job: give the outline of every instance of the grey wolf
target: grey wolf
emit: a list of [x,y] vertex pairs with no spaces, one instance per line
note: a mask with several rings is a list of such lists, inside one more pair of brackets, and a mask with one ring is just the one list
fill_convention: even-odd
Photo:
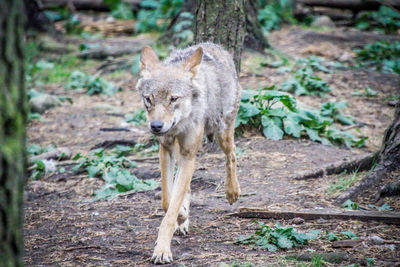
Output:
[[[159,155],[160,161],[162,189],[162,207],[165,212],[165,216],[161,223],[152,259],[153,263],[168,263],[172,261],[171,240],[176,229],[183,235],[189,231],[190,184],[195,167],[195,158],[204,134],[216,137],[222,150],[226,156],[226,172],[225,189],[227,201],[231,204],[237,200],[240,194],[240,189],[236,174],[236,159],[234,139],[234,122],[239,106],[241,90],[234,64],[231,55],[220,46],[210,43],[202,43],[185,49],[172,52],[165,60],[161,62],[152,48],[147,46],[142,49],[140,60],[140,76],[136,87],[141,96],[147,115],[150,132],[157,136],[160,146]],[[178,168],[175,175],[175,164]]]

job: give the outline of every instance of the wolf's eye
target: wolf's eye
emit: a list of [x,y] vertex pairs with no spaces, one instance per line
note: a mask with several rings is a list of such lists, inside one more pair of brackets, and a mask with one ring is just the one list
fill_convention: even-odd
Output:
[[144,104],[147,109],[149,109],[151,106],[152,105],[150,96],[143,96],[144,100]]
[[144,96],[145,102],[149,103],[150,104],[151,104],[151,100],[149,96]]
[[176,96],[172,96],[171,99],[171,103],[172,103],[178,100],[180,98]]

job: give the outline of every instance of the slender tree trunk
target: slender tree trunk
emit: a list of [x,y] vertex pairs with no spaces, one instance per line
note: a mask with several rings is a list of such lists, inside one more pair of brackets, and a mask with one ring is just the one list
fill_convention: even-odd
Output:
[[27,111],[26,95],[24,85],[25,80],[24,65],[23,24],[23,6],[21,0],[0,0],[0,7],[0,121],[0,266],[22,266],[23,240],[23,190],[26,173],[26,160],[25,143],[26,135],[25,131]]
[[199,0],[198,3],[196,12],[195,35],[195,42],[198,43],[207,41],[220,44],[233,54],[237,72],[239,73],[240,69],[240,61],[245,32],[245,23],[244,0],[230,0],[232,1],[224,0],[220,1],[206,0]]
[[[348,199],[353,199],[357,197],[361,192],[375,184],[382,182],[385,178],[387,174],[393,171],[400,169],[400,102],[397,102],[393,123],[386,129],[382,144],[381,149],[378,156],[378,163],[375,169],[371,172],[362,180],[358,186],[351,188],[343,194],[339,196],[336,200],[337,204],[341,204]],[[380,195],[378,191],[375,198],[378,199]],[[387,187],[383,187],[381,190],[383,191],[387,189]]]

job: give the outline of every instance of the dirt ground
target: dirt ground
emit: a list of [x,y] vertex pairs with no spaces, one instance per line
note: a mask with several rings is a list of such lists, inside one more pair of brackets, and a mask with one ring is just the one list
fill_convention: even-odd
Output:
[[[315,229],[338,232],[350,230],[365,241],[352,248],[334,249],[328,240],[320,238],[305,246],[284,251],[272,252],[234,243],[239,236],[252,234],[257,227],[252,219],[242,219],[228,215],[242,207],[256,207],[274,210],[294,210],[336,208],[333,195],[327,193],[327,189],[344,174],[304,180],[292,179],[296,174],[316,169],[325,165],[376,151],[379,147],[384,131],[392,119],[394,108],[388,104],[388,96],[397,93],[400,82],[400,78],[396,75],[361,69],[333,70],[332,74],[320,74],[334,88],[327,98],[308,96],[297,97],[299,101],[309,106],[316,107],[327,101],[348,101],[349,107],[344,111],[364,124],[360,129],[361,134],[368,136],[367,146],[361,149],[349,149],[323,145],[304,139],[285,138],[280,141],[267,140],[258,133],[247,133],[236,138],[236,144],[240,149],[238,164],[238,174],[243,195],[236,205],[230,206],[224,196],[225,159],[223,153],[209,144],[204,144],[197,156],[197,166],[191,186],[192,192],[190,231],[187,236],[174,236],[172,243],[173,263],[169,266],[217,266],[222,263],[252,264],[256,266],[304,266],[300,262],[284,259],[287,254],[319,252],[346,252],[349,258],[340,264],[329,263],[328,266],[344,266],[350,264],[366,265],[366,258],[375,258],[375,266],[400,266],[400,227],[376,222],[325,220],[307,221],[296,226],[292,220],[260,220],[271,226],[278,222],[305,232]],[[104,183],[100,180],[71,172],[72,164],[65,164],[67,172],[50,174],[37,181],[28,181],[26,189],[25,218],[25,265],[30,266],[151,266],[150,259],[163,213],[159,197],[160,189],[116,197],[111,200],[91,201],[93,192]],[[89,96],[82,92],[64,90],[63,83],[45,84],[45,92],[70,96],[74,100],[72,104],[67,103],[46,112],[42,120],[30,122],[28,133],[28,142],[44,146],[51,144],[61,147],[68,147],[74,153],[86,154],[97,145],[108,140],[138,140],[149,135],[145,126],[129,126],[136,131],[126,132],[103,132],[99,128],[110,127],[121,127],[124,114],[130,113],[142,107],[135,88],[136,79],[128,70],[117,75],[107,74],[103,77],[122,87],[123,91],[110,96],[103,95]],[[354,57],[353,48],[384,38],[400,40],[398,36],[385,36],[372,33],[362,33],[348,28],[337,28],[331,31],[317,31],[290,25],[269,35],[269,40],[275,49],[292,59],[314,55],[322,56],[328,61],[339,60],[345,62]],[[242,87],[256,89],[260,86],[282,83],[288,76],[272,68],[260,67],[258,63],[268,57],[247,50],[244,54],[241,81]],[[140,179],[159,178],[158,159],[154,156],[137,162],[138,167],[133,171]],[[378,92],[377,96],[371,98],[353,95],[354,90],[369,87]],[[368,239],[375,235],[389,241],[381,246],[371,243]],[[386,203],[399,210],[400,204],[398,199],[385,199]],[[93,74],[103,61],[99,61],[85,71]],[[134,40],[127,37],[112,37],[111,42]],[[368,198],[360,200],[360,205],[366,206],[372,202]],[[357,173],[361,179],[366,173]]]

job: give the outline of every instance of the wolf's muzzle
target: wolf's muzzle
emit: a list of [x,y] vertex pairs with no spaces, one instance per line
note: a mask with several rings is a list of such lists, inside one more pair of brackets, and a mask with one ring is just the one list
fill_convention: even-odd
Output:
[[160,121],[152,121],[150,125],[151,129],[153,133],[160,133],[164,125],[164,123]]

